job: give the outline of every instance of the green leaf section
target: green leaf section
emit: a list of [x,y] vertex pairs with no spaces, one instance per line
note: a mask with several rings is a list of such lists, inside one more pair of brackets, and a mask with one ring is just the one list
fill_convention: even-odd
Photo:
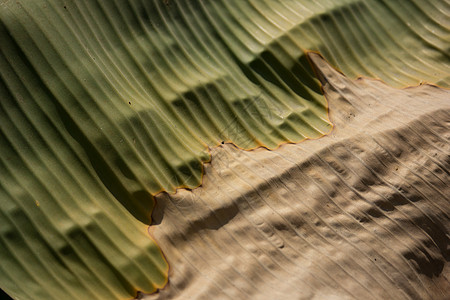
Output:
[[395,86],[411,85],[424,81],[450,86],[449,68],[450,4],[442,0],[379,1],[233,0],[83,0],[77,1],[37,0],[3,1],[0,7],[0,287],[19,299],[111,299],[135,296],[138,290],[150,292],[164,285],[167,279],[168,266],[156,245],[147,235],[153,203],[152,195],[162,190],[172,192],[178,187],[195,187],[201,182],[202,163],[209,159],[208,147],[227,141],[246,149],[262,146],[272,149],[285,142],[297,142],[307,138],[317,138],[330,131],[325,99],[305,57],[305,50],[317,50],[346,74],[352,77],[362,75],[379,78]]

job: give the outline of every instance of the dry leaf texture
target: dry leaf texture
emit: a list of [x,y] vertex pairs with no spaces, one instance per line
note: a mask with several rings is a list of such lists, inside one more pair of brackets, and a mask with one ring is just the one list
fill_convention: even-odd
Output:
[[330,105],[331,119],[336,126],[331,134],[319,140],[309,140],[300,144],[285,145],[274,151],[262,149],[242,151],[229,144],[213,149],[211,163],[206,165],[203,186],[193,190],[180,190],[174,195],[160,194],[153,214],[155,225],[150,228],[170,263],[171,269],[168,286],[159,292],[144,299],[268,299],[443,299],[448,297],[449,223],[449,153],[450,91],[428,85],[396,90],[378,81],[364,79],[350,80],[334,70],[316,54],[311,54]]

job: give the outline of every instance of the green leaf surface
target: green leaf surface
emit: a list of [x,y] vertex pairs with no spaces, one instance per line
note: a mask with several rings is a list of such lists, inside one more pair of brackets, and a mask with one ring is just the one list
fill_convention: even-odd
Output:
[[272,149],[285,142],[298,142],[306,138],[317,138],[330,131],[326,102],[307,60],[305,50],[319,51],[333,64],[350,77],[363,75],[381,79],[395,86],[410,85],[425,81],[449,87],[450,3],[446,0],[377,1],[235,0],[113,0],[109,1],[91,0],[63,1],[59,0],[2,0],[0,7],[0,287],[19,299],[109,299],[135,296],[138,290],[150,292],[164,285],[167,279],[168,267],[159,249],[146,232],[153,206],[153,195],[161,191],[173,192],[178,187],[196,187],[201,183],[202,163],[210,159],[209,148],[223,142],[232,142],[244,150],[262,146]]

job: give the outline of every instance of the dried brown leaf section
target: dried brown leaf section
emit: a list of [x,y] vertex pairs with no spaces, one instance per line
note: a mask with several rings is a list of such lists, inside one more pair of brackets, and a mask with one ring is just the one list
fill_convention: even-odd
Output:
[[153,216],[155,223],[151,230],[172,266],[168,286],[157,294],[147,295],[147,299],[218,299],[445,299],[449,289],[449,183],[450,91],[428,85],[396,90],[378,81],[364,79],[350,80],[334,70],[317,54],[309,54],[315,65],[330,107],[330,116],[335,125],[331,134],[319,140],[309,140],[300,144],[285,145],[274,151],[262,149],[243,151],[227,144],[212,150],[212,163],[206,164],[202,187],[192,190],[179,190],[175,195],[159,194]]

